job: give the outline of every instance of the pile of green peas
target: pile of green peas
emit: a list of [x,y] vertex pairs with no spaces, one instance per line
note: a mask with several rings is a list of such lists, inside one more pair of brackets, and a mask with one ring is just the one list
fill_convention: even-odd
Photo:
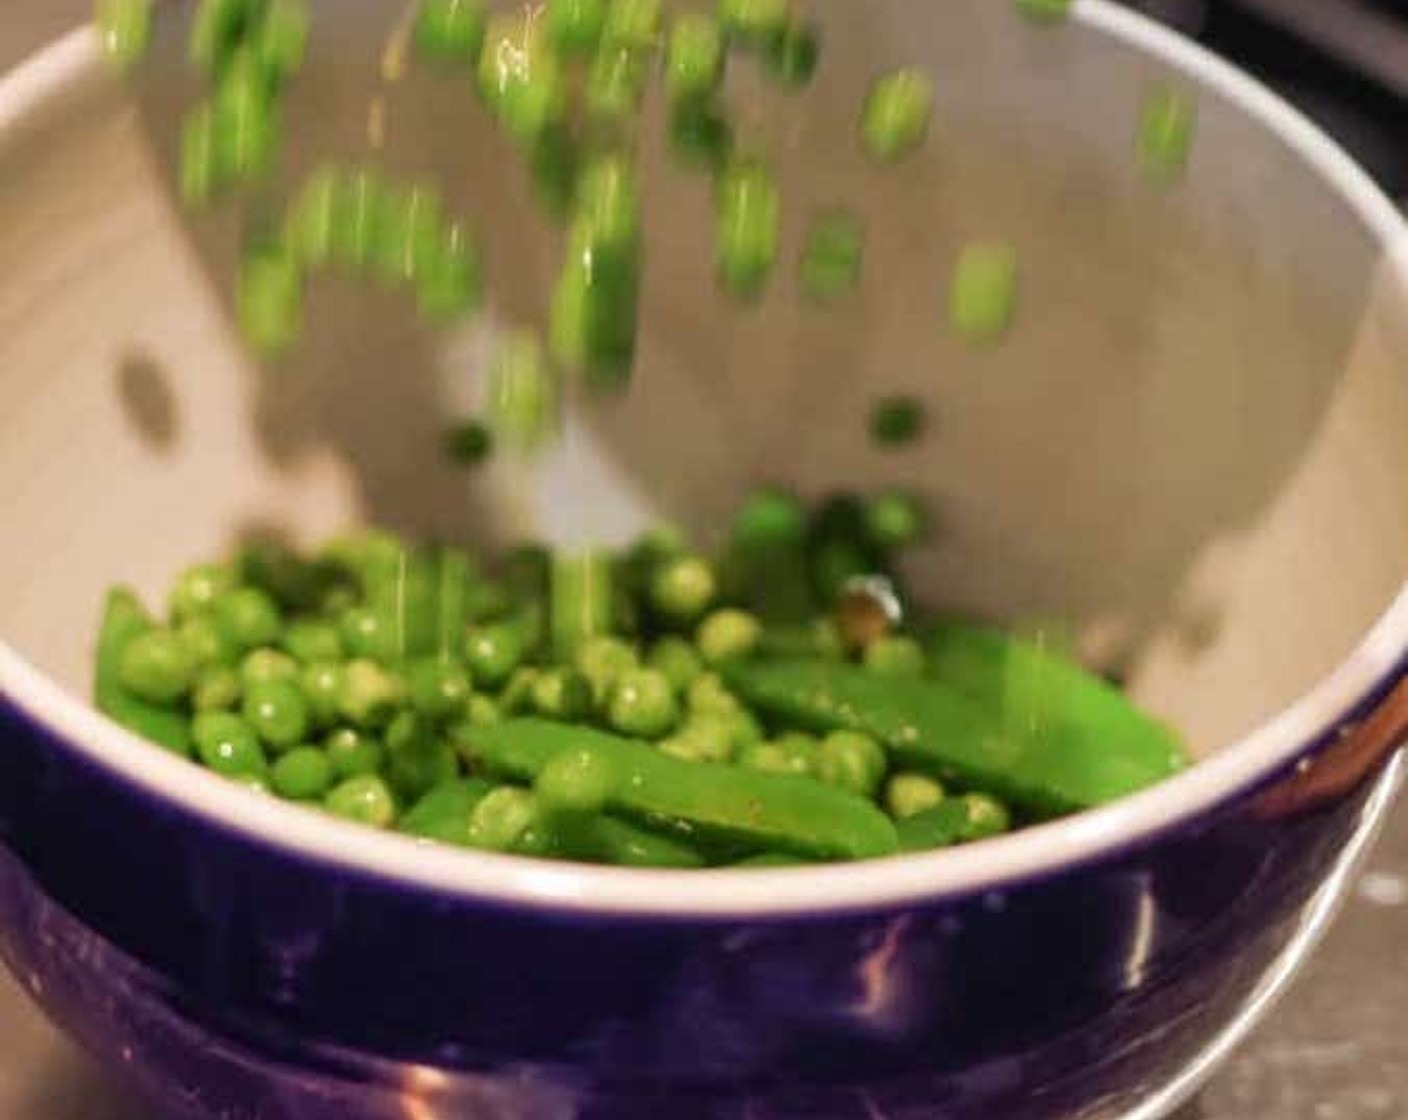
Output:
[[[894,767],[876,738],[850,729],[816,734],[755,711],[725,681],[724,670],[742,659],[795,653],[854,664],[879,678],[923,675],[925,653],[892,603],[870,606],[883,617],[855,622],[857,587],[880,579],[896,604],[903,599],[894,565],[926,533],[923,510],[909,494],[841,495],[810,506],[783,490],[764,489],[742,503],[723,553],[706,557],[670,527],[652,530],[626,549],[565,555],[526,545],[489,563],[457,547],[412,548],[388,533],[372,531],[332,541],[309,556],[269,542],[244,546],[229,560],[195,565],[179,575],[159,621],[122,588],[110,593],[97,659],[98,705],[132,730],[244,787],[368,825],[467,847],[597,861],[692,867],[784,857],[743,843],[687,847],[661,822],[611,818],[574,847],[554,824],[563,813],[603,813],[587,791],[601,762],[579,751],[546,767],[530,782],[508,782],[484,771],[475,743],[484,730],[528,717],[592,729],[644,746],[673,762],[817,783],[872,804],[898,822],[946,806],[968,824],[944,831],[945,844],[1001,832],[1012,824],[1007,806],[980,790],[949,790],[939,777]],[[777,601],[769,573],[778,562],[793,565],[806,581],[798,603]]]

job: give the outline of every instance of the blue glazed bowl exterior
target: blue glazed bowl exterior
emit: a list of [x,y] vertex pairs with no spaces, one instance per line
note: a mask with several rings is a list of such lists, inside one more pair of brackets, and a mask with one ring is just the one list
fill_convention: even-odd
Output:
[[[1197,1071],[1277,987],[1318,929],[1342,878],[1381,816],[1400,767],[1368,771],[1329,798],[1301,805],[1274,784],[1236,794],[1211,813],[1092,862],[982,892],[860,912],[749,920],[625,917],[476,901],[307,860],[187,814],[94,765],[13,706],[0,702],[0,951],[40,1004],[108,1064],[122,1068],[173,1116],[360,1117],[617,1118],[1044,1118],[1124,1114]],[[1307,746],[1308,761],[1339,739]],[[1304,763],[1278,786],[1293,790]]]

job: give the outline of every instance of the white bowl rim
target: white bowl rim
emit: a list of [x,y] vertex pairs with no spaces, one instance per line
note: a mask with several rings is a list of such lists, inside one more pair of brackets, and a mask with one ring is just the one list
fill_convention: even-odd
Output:
[[[986,893],[1059,872],[1151,839],[1209,811],[1287,766],[1401,670],[1408,647],[1408,587],[1406,582],[1392,604],[1347,659],[1301,698],[1245,738],[1159,786],[1103,808],[971,847],[865,863],[769,871],[664,872],[558,864],[447,849],[347,824],[252,793],[146,744],[62,689],[0,639],[0,696],[92,764],[209,824],[295,857],[450,898],[627,918],[760,919],[872,910]],[[1175,68],[1237,104],[1295,149],[1349,205],[1383,249],[1385,262],[1398,269],[1408,260],[1408,227],[1385,195],[1337,144],[1269,89],[1195,43],[1107,0],[1077,0],[1072,17]],[[80,27],[0,79],[0,143],[45,101],[101,63],[93,30]]]

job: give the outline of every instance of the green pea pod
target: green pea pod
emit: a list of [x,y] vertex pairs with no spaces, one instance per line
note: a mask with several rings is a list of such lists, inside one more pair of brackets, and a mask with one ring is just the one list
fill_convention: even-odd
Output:
[[1009,724],[1035,729],[1034,734],[1061,743],[1079,741],[1118,744],[1121,752],[1164,762],[1173,770],[1180,769],[1190,760],[1176,733],[1132,704],[1121,691],[1049,648],[990,629],[947,621],[936,626],[929,635],[927,649],[930,675],[960,690]]
[[778,853],[764,853],[735,862],[731,865],[734,869],[745,870],[762,870],[804,866],[804,862],[791,855]]
[[129,730],[146,738],[183,757],[190,757],[192,741],[188,717],[178,710],[146,702],[132,695],[120,682],[119,668],[123,652],[132,640],[154,629],[154,624],[132,592],[123,588],[115,588],[108,593],[97,645],[95,672],[95,703],[100,711]]
[[1080,728],[1059,723],[1035,729],[991,711],[954,686],[931,679],[878,676],[859,667],[809,660],[743,662],[725,669],[726,681],[741,697],[767,716],[816,731],[855,730],[871,734],[887,747],[893,764],[958,778],[965,785],[990,790],[1008,802],[1037,815],[1060,815],[1107,803],[1163,780],[1186,765],[1185,753],[1168,737],[1123,739],[1125,724],[1092,723]]
[[474,730],[470,754],[492,774],[519,780],[532,780],[551,761],[568,750],[589,749],[606,758],[616,774],[607,805],[617,812],[683,836],[742,842],[753,848],[791,852],[817,859],[859,859],[893,854],[899,847],[893,824],[872,804],[809,779],[749,772],[723,765],[681,762],[642,743],[583,728],[532,720],[519,720]]
[[901,846],[905,852],[927,851],[972,842],[1001,834],[1010,827],[1010,819],[992,799],[963,797],[947,799],[934,807],[899,821],[897,825]]
[[551,821],[549,827],[555,852],[563,858],[628,867],[667,869],[698,869],[705,865],[704,857],[694,847],[680,839],[665,836],[611,816],[593,815],[568,822]]
[[614,617],[613,577],[611,556],[603,550],[589,549],[575,555],[556,553],[552,559],[550,589],[550,609],[552,645],[557,658],[564,662],[570,661],[578,646],[586,639],[612,633]]
[[462,779],[438,785],[420,798],[398,823],[398,830],[413,836],[461,846],[468,846],[473,809],[495,788],[490,782],[474,779]]

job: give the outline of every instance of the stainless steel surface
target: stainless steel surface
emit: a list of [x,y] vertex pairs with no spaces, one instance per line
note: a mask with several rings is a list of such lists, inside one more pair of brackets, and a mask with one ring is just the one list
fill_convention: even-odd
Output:
[[[1408,973],[1408,804],[1401,808],[1329,940],[1284,1004],[1180,1120],[1406,1120],[1408,1114]],[[13,982],[0,977],[0,1120],[146,1120],[147,1112],[119,1089],[112,1071],[98,1070],[34,1012]],[[0,68],[7,67],[33,48],[82,17],[90,6],[82,0],[0,0]]]

